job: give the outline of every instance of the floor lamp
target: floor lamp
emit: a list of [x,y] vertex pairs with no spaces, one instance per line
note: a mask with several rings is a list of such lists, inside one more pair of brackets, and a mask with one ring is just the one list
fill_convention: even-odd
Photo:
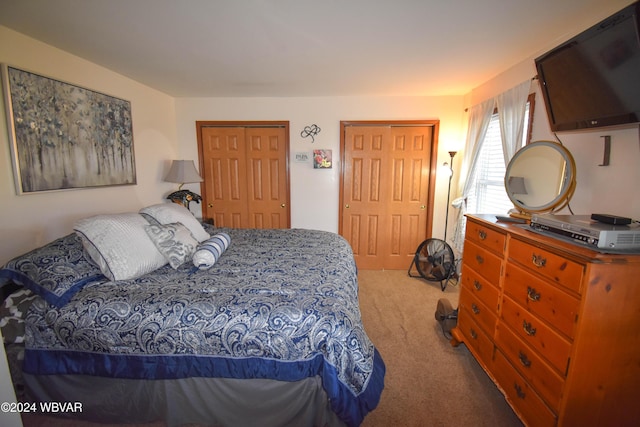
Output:
[[[453,173],[453,169],[452,167],[453,163],[453,159],[457,152],[458,151],[449,151],[450,158],[450,162],[448,165],[449,169],[448,171],[449,175],[448,190],[447,196],[446,213],[445,219],[444,240],[446,242],[447,231],[448,225],[448,219],[450,199],[451,184]],[[444,165],[447,165],[446,161]]]

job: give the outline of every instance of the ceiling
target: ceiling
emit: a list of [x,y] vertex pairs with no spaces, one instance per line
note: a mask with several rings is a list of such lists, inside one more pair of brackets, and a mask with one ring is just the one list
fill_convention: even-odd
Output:
[[226,0],[0,0],[0,24],[102,66],[175,97],[262,97],[385,95],[463,95],[512,66],[551,47],[628,4],[629,0]]

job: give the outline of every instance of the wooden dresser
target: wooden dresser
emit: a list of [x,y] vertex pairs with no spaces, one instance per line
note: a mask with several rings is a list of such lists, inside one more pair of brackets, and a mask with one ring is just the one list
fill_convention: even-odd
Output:
[[532,232],[526,226],[496,222],[494,215],[468,216],[463,258],[458,323],[453,332],[453,346],[463,342],[503,393],[507,400],[524,423],[531,426],[625,426],[640,424],[640,255],[607,255],[573,244]]

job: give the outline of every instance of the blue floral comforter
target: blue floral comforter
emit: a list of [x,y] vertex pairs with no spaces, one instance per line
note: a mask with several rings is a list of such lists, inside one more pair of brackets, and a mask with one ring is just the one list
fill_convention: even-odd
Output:
[[358,425],[367,413],[377,405],[383,387],[384,363],[363,329],[358,302],[357,272],[350,246],[343,238],[333,233],[309,230],[214,229],[230,234],[231,245],[210,270],[195,272],[192,264],[186,264],[175,270],[168,265],[135,280],[112,282],[93,278],[59,308],[39,298],[32,306],[26,318],[26,345],[24,371],[33,374],[76,374],[148,379],[173,379],[191,377],[266,378],[289,381],[320,375],[334,410],[347,424]]

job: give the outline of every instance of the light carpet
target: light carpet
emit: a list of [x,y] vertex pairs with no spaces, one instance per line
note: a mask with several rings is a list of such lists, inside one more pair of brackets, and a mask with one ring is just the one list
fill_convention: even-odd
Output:
[[453,348],[435,319],[438,298],[448,298],[454,308],[458,306],[459,287],[450,283],[443,293],[438,282],[428,282],[420,278],[409,277],[406,271],[389,270],[385,271],[359,271],[359,296],[363,322],[367,333],[381,354],[387,368],[385,386],[379,406],[364,419],[363,427],[402,426],[523,426],[500,392],[463,344]]

